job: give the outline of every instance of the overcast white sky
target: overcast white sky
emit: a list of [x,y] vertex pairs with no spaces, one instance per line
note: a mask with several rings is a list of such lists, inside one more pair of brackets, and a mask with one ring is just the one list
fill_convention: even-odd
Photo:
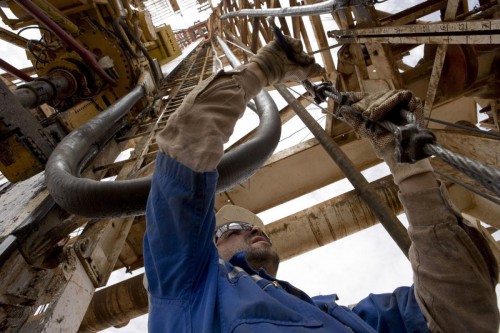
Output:
[[[347,305],[355,303],[369,294],[389,292],[402,285],[412,285],[412,274],[409,262],[385,231],[380,224],[282,263],[277,278],[289,281],[310,295],[337,293],[340,298],[339,304]],[[306,196],[299,198],[274,209],[259,214],[266,224],[348,191],[353,188],[345,179]],[[2,58],[18,68],[29,66],[24,51],[0,40],[0,53]],[[307,139],[307,129],[296,132],[304,126],[294,119],[283,130],[282,138],[295,134],[281,143],[279,149]],[[105,332],[144,332],[147,327],[147,315],[134,319],[122,329],[109,329]],[[392,13],[423,1],[404,1],[390,0],[377,7]],[[251,112],[247,112],[238,124],[236,135],[243,136],[243,131],[253,128],[258,121],[256,116]],[[388,175],[388,168],[382,164],[364,172],[369,181]],[[108,285],[132,276],[121,271],[113,274]],[[421,49],[406,60],[413,65],[421,56]],[[333,29],[331,16],[322,18],[324,25],[331,25],[327,30]],[[174,28],[183,28],[179,22],[191,23],[181,19],[170,22]],[[316,119],[322,118],[321,111],[313,108],[311,112]],[[282,106],[284,102],[277,99],[278,108]],[[399,216],[403,223],[407,224],[405,217]],[[144,270],[137,270],[132,275],[140,274]],[[22,35],[30,38],[30,31]]]

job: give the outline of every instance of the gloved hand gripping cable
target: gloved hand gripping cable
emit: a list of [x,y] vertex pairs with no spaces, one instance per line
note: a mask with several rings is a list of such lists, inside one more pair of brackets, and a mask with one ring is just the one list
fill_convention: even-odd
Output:
[[[390,166],[392,160],[397,163],[413,164],[418,163],[426,158],[435,155],[448,164],[472,178],[500,197],[500,171],[496,169],[444,148],[436,142],[436,138],[432,131],[423,127],[422,123],[423,115],[421,111],[421,102],[408,91],[389,91],[372,94],[360,93],[339,93],[330,82],[315,85],[306,80],[304,84],[306,89],[315,99],[317,103],[325,102],[328,97],[334,99],[338,106],[334,115],[339,119],[358,129],[361,136],[367,137],[372,143],[379,157],[383,158]],[[389,151],[384,150],[393,143],[394,147]],[[404,109],[409,107],[408,103],[413,107],[411,111]],[[394,176],[397,182],[397,175]]]

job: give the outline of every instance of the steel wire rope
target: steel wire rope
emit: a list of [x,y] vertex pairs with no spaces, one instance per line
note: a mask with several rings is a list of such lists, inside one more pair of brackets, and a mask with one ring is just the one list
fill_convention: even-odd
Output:
[[[435,155],[458,170],[469,176],[477,181],[485,187],[493,192],[498,196],[500,196],[500,171],[491,167],[485,165],[457,153],[451,151],[438,144],[433,144],[427,143],[422,148],[424,152],[430,155]],[[378,124],[394,134],[398,130],[398,126],[388,121],[379,121]],[[407,111],[402,113],[403,117],[409,112]]]
[[411,243],[406,229],[397,218],[387,205],[374,190],[364,176],[360,173],[352,162],[335,142],[318,123],[316,123],[309,113],[305,109],[294,97],[282,83],[273,85],[294,110],[297,115],[311,131],[328,154],[334,161],[358,192],[360,196],[388,232],[405,255],[408,257],[409,248]]
[[233,45],[247,53],[253,56],[256,54],[235,43],[230,41],[231,40],[226,40],[226,43],[232,44]]
[[458,170],[470,176],[487,188],[492,191],[498,196],[500,196],[500,171],[477,162],[464,156],[458,154],[446,149],[438,144],[426,144],[423,149],[426,153],[438,156],[447,163],[453,166]]
[[[429,117],[423,117],[428,121],[437,123],[460,129],[474,133],[477,133],[495,138],[500,138],[500,134],[494,133],[476,128],[469,127],[464,125],[456,124]],[[321,105],[317,103],[305,94],[302,94],[290,87],[287,88],[306,99],[326,113],[331,115],[338,119],[336,115],[325,108],[321,107]],[[410,113],[405,115],[408,117],[412,117],[414,115]],[[414,120],[411,121],[414,122]]]
[[[289,139],[296,134],[303,130],[307,128],[307,126],[304,126],[289,135],[287,137],[280,139],[279,143],[280,142],[282,142],[288,139]],[[320,117],[316,119],[314,120],[318,122],[320,121],[327,116],[325,115]],[[304,140],[302,139],[300,142],[301,142]],[[310,133],[306,134],[309,135]]]
[[[493,192],[498,196],[500,196],[500,171],[491,167],[485,165],[457,153],[451,151],[437,144],[430,144],[426,144],[421,148],[429,155],[435,155],[458,170],[469,176],[477,181],[485,187]],[[378,124],[394,134],[396,133],[398,126],[388,121],[379,121]],[[401,115],[410,123],[416,124],[415,116],[407,110],[402,110]],[[328,90],[325,94],[339,102],[342,100],[340,93],[328,92]]]
[[[322,121],[325,119],[326,115],[324,115],[316,119],[314,119],[321,127],[322,125]],[[300,143],[304,142],[308,136],[312,135],[314,136],[312,132],[310,132],[306,134],[299,142]]]
[[[491,167],[482,164],[459,154],[453,152],[437,144],[426,144],[423,148],[427,154],[437,156],[447,163],[474,179],[486,188],[500,196],[500,171]],[[431,118],[427,120],[435,122],[442,123],[473,132],[479,132],[482,134],[490,135],[496,138],[499,136],[494,133],[490,133],[465,126],[449,123]],[[391,132],[395,133],[397,126],[387,121],[379,123],[384,127]],[[413,114],[404,110],[403,115],[409,123],[417,123]],[[326,92],[329,97],[339,101],[339,95]],[[337,118],[336,115],[323,108],[316,103],[312,101],[325,112]],[[498,202],[490,196],[486,194],[482,196],[493,202]],[[456,184],[463,185],[458,180]],[[296,93],[295,89],[288,88]],[[450,176],[446,176],[450,178],[454,178]]]
[[[301,96],[310,102],[325,113],[326,114],[316,119],[314,119],[318,122],[327,116],[325,115],[329,114],[333,115],[333,113],[329,113],[328,111],[306,95],[301,93],[294,89],[290,87],[286,87],[290,90],[299,96]],[[279,142],[281,142],[289,138],[306,128],[308,127],[306,126],[305,126],[300,129],[294,132],[290,135],[287,137],[280,140]],[[304,138],[299,142],[303,142]],[[308,135],[311,134],[310,132]]]
[[434,169],[434,173],[435,173],[451,181],[456,184],[461,186],[474,193],[494,203],[499,204],[500,204],[500,200],[488,194],[479,191],[474,187],[461,181],[458,179],[446,173],[439,170]]
[[469,127],[464,125],[456,124],[429,117],[424,117],[424,119],[433,122],[441,124],[448,126],[457,128],[461,129],[475,133],[478,133],[484,135],[490,136],[494,138],[500,139],[500,134],[495,133],[483,130],[476,128]]
[[[313,100],[305,95],[300,93],[294,89],[290,87],[288,88],[297,94],[297,95],[302,96],[320,109],[325,112],[327,112],[327,110],[326,109],[322,107]],[[256,54],[252,52],[235,43],[228,40],[225,42],[231,44],[244,51],[250,54],[250,55],[254,55]],[[306,126],[305,126],[293,133],[287,137],[279,140],[279,142],[281,142],[289,138],[306,128]],[[323,116],[316,119],[318,121],[324,118],[326,116]]]
[[214,58],[217,63],[220,67],[220,69],[224,69],[224,68],[223,64],[218,55],[213,42],[211,39],[210,43],[211,43],[212,50],[214,54]]

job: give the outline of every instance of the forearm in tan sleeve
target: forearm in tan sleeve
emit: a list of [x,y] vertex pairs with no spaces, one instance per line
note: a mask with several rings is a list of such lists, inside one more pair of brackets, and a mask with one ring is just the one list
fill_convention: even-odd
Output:
[[262,83],[256,75],[246,68],[225,72],[220,72],[204,81],[188,94],[179,108],[168,120],[166,126],[157,136],[157,143],[161,151],[195,171],[201,172],[214,170],[223,156],[223,146],[228,140],[232,133],[237,120],[241,117],[246,108],[246,103],[262,89]]
[[490,332],[498,333],[500,319],[495,291],[498,274],[496,263],[485,241],[478,231],[466,225],[449,200],[445,186],[429,188],[409,193],[399,194],[410,223],[409,232],[412,243],[410,250],[410,259],[414,274],[415,292],[418,303],[426,319],[431,332]]

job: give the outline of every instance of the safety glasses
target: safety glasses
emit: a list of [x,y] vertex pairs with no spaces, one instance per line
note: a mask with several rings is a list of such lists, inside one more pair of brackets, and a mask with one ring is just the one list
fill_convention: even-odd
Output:
[[[216,229],[214,236],[214,240],[216,244],[221,237],[221,236],[228,232],[233,231],[248,231],[252,230],[254,226],[251,224],[244,222],[230,222],[223,225]],[[262,230],[262,234],[266,237],[269,242],[270,244],[271,242],[268,236]]]

